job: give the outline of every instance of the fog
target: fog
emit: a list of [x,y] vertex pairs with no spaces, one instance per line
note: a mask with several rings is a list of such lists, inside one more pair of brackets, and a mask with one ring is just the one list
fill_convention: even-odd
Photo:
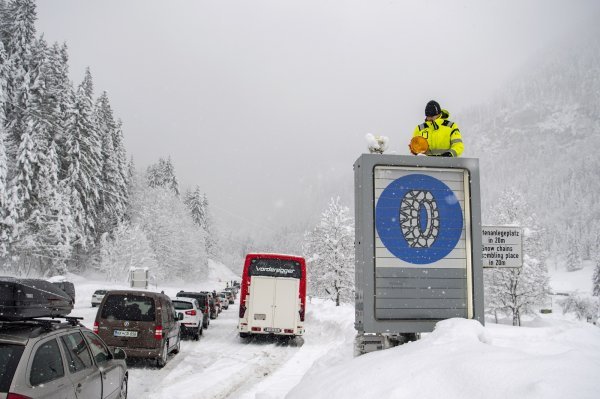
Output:
[[[366,148],[365,133],[389,135],[391,150],[404,155],[414,126],[422,121],[425,102],[434,98],[451,111],[452,119],[460,125],[460,111],[483,102],[560,41],[575,40],[584,27],[598,21],[600,5],[593,1],[402,1],[358,0],[246,1],[64,0],[38,1],[38,30],[49,41],[67,42],[69,48],[71,75],[75,83],[79,83],[87,66],[91,68],[97,95],[107,90],[116,114],[122,119],[127,149],[140,169],[162,157],[171,156],[182,186],[199,185],[208,195],[216,218],[226,229],[247,230],[256,228],[273,230],[285,224],[314,218],[326,204],[327,196],[340,194],[350,206],[353,192],[352,164]],[[462,131],[468,152],[469,135],[486,133]]]

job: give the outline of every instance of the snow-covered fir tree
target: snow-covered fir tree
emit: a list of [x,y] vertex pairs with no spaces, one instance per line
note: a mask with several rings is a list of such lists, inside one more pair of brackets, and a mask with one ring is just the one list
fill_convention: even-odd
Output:
[[7,184],[8,170],[8,162],[6,150],[6,134],[5,125],[6,121],[5,114],[5,107],[7,92],[7,85],[6,78],[7,68],[6,63],[7,57],[4,49],[4,45],[0,40],[0,257],[6,255],[8,242],[11,232],[11,227],[7,223],[8,211],[7,213],[8,197],[8,188]]
[[338,306],[341,302],[351,302],[354,298],[354,222],[348,207],[341,204],[339,197],[331,199],[326,210],[322,214],[319,224],[313,230],[306,233],[305,238],[305,243],[303,251],[308,262],[308,279],[309,289],[312,295],[332,298]]
[[566,270],[571,272],[581,270],[582,266],[581,250],[579,242],[574,236],[575,235],[570,235],[567,241]]
[[[93,85],[89,69],[77,92],[74,91],[68,73],[68,54],[66,45],[48,45],[42,36],[36,37],[35,22],[36,18],[35,3],[31,0],[13,0],[0,3],[0,269],[17,274],[62,274],[73,257],[74,244],[78,249],[78,257],[85,244],[98,242],[98,207],[102,190],[101,171],[113,168],[118,172],[109,181],[118,181],[120,215],[127,206],[128,188],[126,184],[127,166],[120,122],[105,123],[111,118],[97,118],[94,112]],[[98,121],[111,126],[110,135],[116,162],[105,165],[101,150]],[[104,111],[109,100],[104,95],[99,101]],[[118,226],[113,222],[108,230],[114,229]]]
[[71,189],[72,213],[76,229],[77,243],[83,247],[94,242],[96,230],[97,212],[100,200],[100,193],[103,189],[101,183],[102,159],[100,138],[93,110],[93,87],[91,74],[89,68],[75,95],[72,108],[67,111],[68,115],[66,130],[66,151],[65,166],[67,170],[66,178]]
[[144,231],[139,225],[133,225],[126,222],[119,225],[113,232],[111,237],[107,234],[103,235],[100,242],[101,250],[101,261],[99,265],[99,270],[104,273],[108,281],[122,281],[127,278],[130,268],[147,267],[154,276],[158,270],[154,252]]
[[150,165],[147,169],[146,177],[148,186],[155,188],[156,187],[168,187],[175,195],[179,195],[179,189],[178,180],[176,176],[175,170],[170,157],[167,160],[160,158],[157,164]]
[[213,259],[218,259],[220,256],[219,246],[217,236],[210,213],[208,199],[206,195],[201,192],[199,186],[196,186],[193,191],[187,191],[184,195],[184,202],[188,208],[195,224],[201,228],[206,234],[206,250],[209,257]]
[[492,268],[484,269],[484,282],[486,311],[497,317],[499,311],[512,317],[513,325],[521,325],[521,316],[535,312],[537,306],[543,305],[547,300],[550,291],[549,286],[549,278],[546,266],[538,257],[543,258],[540,252],[543,230],[535,223],[535,215],[531,215],[528,211],[529,208],[522,194],[515,189],[507,189],[499,199],[493,213],[493,224],[500,225],[524,226],[523,263],[522,268]]
[[100,193],[98,223],[97,230],[100,235],[115,228],[122,221],[127,203],[127,194],[126,182],[122,173],[120,162],[121,150],[118,146],[122,144],[113,142],[119,128],[114,118],[107,94],[105,91],[97,100],[95,110],[95,117],[97,122],[101,144],[102,166],[101,180],[102,190]]
[[596,253],[594,255],[594,263],[595,267],[594,272],[592,279],[592,295],[600,297],[600,248],[598,248]]
[[156,275],[160,280],[171,279],[188,279],[192,277],[200,279],[205,278],[208,274],[208,258],[205,246],[206,233],[194,223],[186,206],[176,194],[167,187],[151,187],[147,185],[148,179],[134,179],[137,183],[133,191],[131,202],[130,216],[132,225],[139,225],[146,235],[154,252],[157,265]]

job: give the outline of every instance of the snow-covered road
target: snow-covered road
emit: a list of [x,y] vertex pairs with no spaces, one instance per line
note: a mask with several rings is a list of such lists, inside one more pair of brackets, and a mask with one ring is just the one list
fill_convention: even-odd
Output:
[[[150,362],[136,362],[129,365],[129,399],[143,398],[154,399],[168,398],[221,399],[229,398],[252,399],[256,398],[265,399],[283,398],[297,384],[316,361],[324,356],[331,357],[332,353],[350,359],[352,355],[353,329],[353,307],[345,306],[336,309],[331,303],[314,300],[307,305],[306,323],[306,335],[291,342],[268,339],[241,340],[236,330],[238,307],[237,301],[210,323],[199,341],[183,340],[179,354],[170,356],[169,361],[163,369],[158,369]],[[83,324],[91,329],[98,308],[92,308],[88,301],[92,292],[99,288],[120,288],[115,285],[99,282],[79,282],[77,303],[73,315],[84,317]],[[160,287],[169,295],[174,297],[178,289],[169,287]],[[340,323],[340,319],[346,319],[348,323]]]

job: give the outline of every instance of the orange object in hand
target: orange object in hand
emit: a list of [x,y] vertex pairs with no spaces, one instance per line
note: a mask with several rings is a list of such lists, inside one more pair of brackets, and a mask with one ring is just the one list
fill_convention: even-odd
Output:
[[420,136],[416,136],[411,139],[411,141],[409,145],[410,150],[414,155],[421,154],[427,152],[429,146],[427,141],[424,137]]

